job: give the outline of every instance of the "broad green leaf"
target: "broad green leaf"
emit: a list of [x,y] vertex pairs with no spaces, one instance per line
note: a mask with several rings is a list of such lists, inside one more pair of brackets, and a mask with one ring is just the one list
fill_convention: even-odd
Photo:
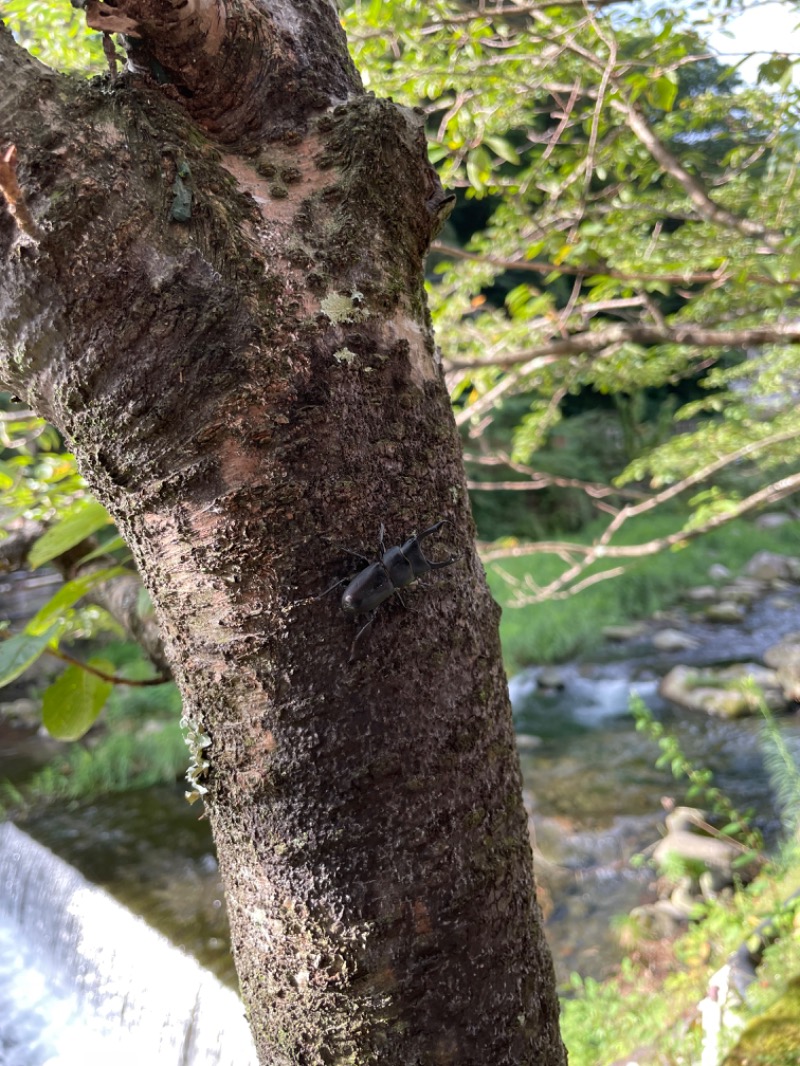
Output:
[[46,632],[34,635],[28,633],[24,631],[6,640],[0,641],[0,687],[5,686],[23,673],[45,650],[47,645],[57,632],[58,627],[54,626]]
[[479,147],[468,152],[466,164],[467,177],[476,192],[482,193],[491,179],[492,167],[491,158],[485,148]]
[[56,623],[66,610],[72,606],[98,584],[131,572],[123,567],[110,567],[98,570],[65,583],[26,625],[25,631],[32,635],[38,635],[45,632]]
[[29,561],[32,568],[36,568],[65,552],[112,521],[107,511],[98,501],[87,500],[67,514],[44,533],[34,544],[29,554]]
[[[43,693],[43,723],[50,734],[59,740],[77,740],[85,734],[98,717],[114,685],[77,665],[71,665]],[[113,673],[113,666],[101,660],[89,660],[89,665],[108,673]]]
[[780,84],[783,80],[788,71],[791,75],[792,63],[789,57],[785,55],[774,55],[770,58],[759,65],[757,79],[759,83]]
[[127,544],[122,536],[117,535],[99,546],[80,560],[81,565],[95,559],[127,547]]
[[677,95],[678,87],[674,74],[667,74],[655,79],[649,86],[646,95],[649,102],[653,106],[665,111],[671,111]]
[[502,137],[494,135],[485,135],[483,140],[500,158],[509,163],[518,165],[521,161],[520,156],[510,142]]

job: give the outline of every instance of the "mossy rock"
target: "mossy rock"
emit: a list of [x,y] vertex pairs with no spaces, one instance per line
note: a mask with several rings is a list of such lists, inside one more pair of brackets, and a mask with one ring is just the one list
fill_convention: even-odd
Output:
[[724,1060],[723,1066],[795,1066],[800,1060],[800,975],[791,981],[785,993],[767,1010],[748,1024],[735,1047]]

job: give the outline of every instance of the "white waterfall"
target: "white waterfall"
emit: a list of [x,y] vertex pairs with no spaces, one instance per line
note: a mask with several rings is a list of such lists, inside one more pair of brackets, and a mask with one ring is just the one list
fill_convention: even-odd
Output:
[[249,1066],[257,1061],[240,999],[209,972],[103,891],[11,823],[0,824],[0,1066],[191,1066]]

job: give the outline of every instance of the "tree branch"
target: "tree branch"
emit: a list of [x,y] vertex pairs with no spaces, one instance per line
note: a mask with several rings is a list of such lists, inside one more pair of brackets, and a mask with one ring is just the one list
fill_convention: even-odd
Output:
[[[469,252],[449,245],[436,242],[431,247],[432,252],[459,259],[495,266],[502,270],[515,270],[528,271],[540,274],[562,274],[581,277],[602,276],[624,281],[641,282],[659,282],[684,285],[712,283],[719,286],[731,278],[732,273],[725,273],[720,266],[716,271],[673,273],[632,273],[613,269],[601,264],[577,266],[521,258],[506,259]],[[774,284],[774,279],[764,278],[759,280],[770,281]]]
[[540,347],[506,356],[482,360],[447,361],[448,370],[476,369],[491,366],[503,368],[517,367],[522,361],[527,366],[545,365],[559,357],[571,355],[592,355],[623,343],[633,343],[645,346],[668,344],[697,347],[747,348],[775,344],[800,344],[800,321],[756,327],[732,327],[725,329],[713,329],[691,324],[672,326],[616,323],[603,329],[582,332],[544,344]]
[[[518,557],[545,552],[569,560],[579,557],[564,573],[545,586],[538,586],[529,574],[521,582],[513,580],[517,593],[510,606],[521,606],[569,596],[590,584],[616,576],[624,571],[622,566],[577,581],[594,563],[602,559],[640,558],[655,554],[675,545],[689,542],[767,504],[774,503],[800,490],[800,474],[794,474],[772,483],[742,500],[730,509],[713,516],[702,524],[635,545],[610,545],[611,538],[630,518],[654,507],[696,483],[700,474],[718,469],[723,459],[639,505],[626,507],[618,513],[600,537],[589,545],[565,542],[543,542],[480,552],[484,563],[504,558]],[[780,434],[781,440],[800,434]],[[732,461],[735,454],[725,457],[724,463]],[[523,586],[531,591],[527,594],[520,591]],[[766,441],[756,443],[766,447]]]
[[638,108],[623,99],[612,100],[612,106],[624,115],[626,123],[637,138],[663,170],[677,181],[694,205],[701,217],[710,222],[738,232],[744,236],[760,238],[773,251],[780,248],[784,239],[783,235],[769,230],[760,223],[739,217],[721,206],[709,196],[701,183],[689,173],[654,132]]
[[[525,464],[517,463],[504,454],[489,456],[473,456],[466,454],[465,463],[483,466],[506,466],[518,473],[527,475],[526,480],[497,482],[468,480],[468,488],[480,491],[540,491],[549,487],[574,488],[582,491],[596,503],[608,497],[615,497],[641,500],[650,498],[648,494],[636,489],[620,488],[609,485],[549,474],[535,469]],[[604,508],[612,513],[606,504]]]
[[59,648],[46,648],[47,653],[56,658],[71,665],[76,666],[106,682],[116,685],[126,685],[132,687],[150,687],[165,684],[172,681],[172,674],[143,679],[130,679],[116,674],[112,675],[70,655]]
[[309,0],[304,4],[275,0],[268,5],[249,0],[119,0],[87,0],[86,9],[87,25],[104,33],[123,33],[130,70],[159,85],[210,133],[227,144],[247,136],[260,138],[283,133],[290,125],[364,90],[350,58],[333,0]]

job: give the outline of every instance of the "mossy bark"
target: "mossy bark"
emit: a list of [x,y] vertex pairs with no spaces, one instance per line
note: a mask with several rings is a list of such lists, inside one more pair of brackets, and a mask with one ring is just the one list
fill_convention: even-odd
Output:
[[[286,105],[268,136],[220,136],[219,115],[205,129],[177,98],[135,76],[87,84],[56,77],[29,59],[0,31],[0,74],[8,87],[0,122],[0,145],[17,144],[19,182],[37,229],[34,238],[0,210],[0,380],[64,431],[85,475],[126,535],[160,619],[165,642],[194,731],[210,738],[203,787],[225,882],[237,969],[262,1063],[561,1065],[554,978],[535,903],[530,848],[493,604],[477,557],[459,449],[425,306],[421,264],[445,197],[426,157],[420,116],[350,88],[347,101],[308,96],[301,114]],[[445,516],[451,520],[428,552],[461,552],[460,562],[384,608],[348,665],[354,630],[326,589],[350,565],[339,545],[371,554],[381,522],[392,544]],[[326,15],[319,33],[339,32]]]

